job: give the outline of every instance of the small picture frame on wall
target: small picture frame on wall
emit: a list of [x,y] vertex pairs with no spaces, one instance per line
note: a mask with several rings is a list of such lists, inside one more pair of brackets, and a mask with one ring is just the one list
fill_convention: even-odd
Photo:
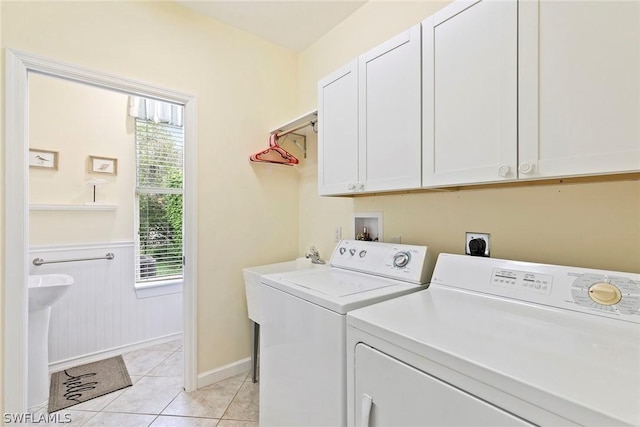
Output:
[[113,158],[102,157],[94,156],[89,156],[89,173],[95,173],[117,175],[117,159]]
[[29,168],[42,168],[47,169],[58,170],[58,152],[54,151],[38,149],[33,149],[29,148]]

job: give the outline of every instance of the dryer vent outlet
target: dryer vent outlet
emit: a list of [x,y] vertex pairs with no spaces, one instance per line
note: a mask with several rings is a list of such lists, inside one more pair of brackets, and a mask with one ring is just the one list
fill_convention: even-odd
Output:
[[490,233],[484,233],[466,232],[465,245],[465,254],[473,256],[479,256],[490,257]]

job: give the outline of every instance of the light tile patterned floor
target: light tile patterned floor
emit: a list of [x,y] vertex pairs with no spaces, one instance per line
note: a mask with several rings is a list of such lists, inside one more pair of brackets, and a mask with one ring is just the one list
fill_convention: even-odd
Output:
[[[60,426],[95,426],[132,427],[136,426],[199,427],[258,427],[259,385],[252,383],[250,372],[240,374],[190,393],[186,393],[182,388],[183,380],[183,353],[180,340],[122,354],[134,386],[83,403],[58,412],[60,421],[68,414],[72,420]],[[41,413],[47,410],[43,407]]]

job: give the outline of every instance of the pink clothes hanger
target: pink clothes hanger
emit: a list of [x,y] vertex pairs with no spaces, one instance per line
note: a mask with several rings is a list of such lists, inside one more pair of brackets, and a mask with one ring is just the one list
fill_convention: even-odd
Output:
[[299,160],[294,156],[288,152],[277,143],[278,139],[277,134],[271,134],[269,138],[269,148],[254,154],[250,156],[250,160],[254,162],[263,162],[288,165],[293,166],[299,163]]

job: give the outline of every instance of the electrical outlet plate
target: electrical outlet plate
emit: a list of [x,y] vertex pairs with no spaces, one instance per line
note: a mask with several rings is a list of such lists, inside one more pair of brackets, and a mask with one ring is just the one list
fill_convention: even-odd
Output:
[[469,244],[471,240],[478,238],[484,239],[486,243],[485,252],[484,256],[489,257],[490,255],[490,234],[486,233],[466,232],[465,245],[465,254],[470,256]]
[[342,227],[340,226],[336,226],[334,232],[334,242],[338,242],[341,240],[342,236]]

